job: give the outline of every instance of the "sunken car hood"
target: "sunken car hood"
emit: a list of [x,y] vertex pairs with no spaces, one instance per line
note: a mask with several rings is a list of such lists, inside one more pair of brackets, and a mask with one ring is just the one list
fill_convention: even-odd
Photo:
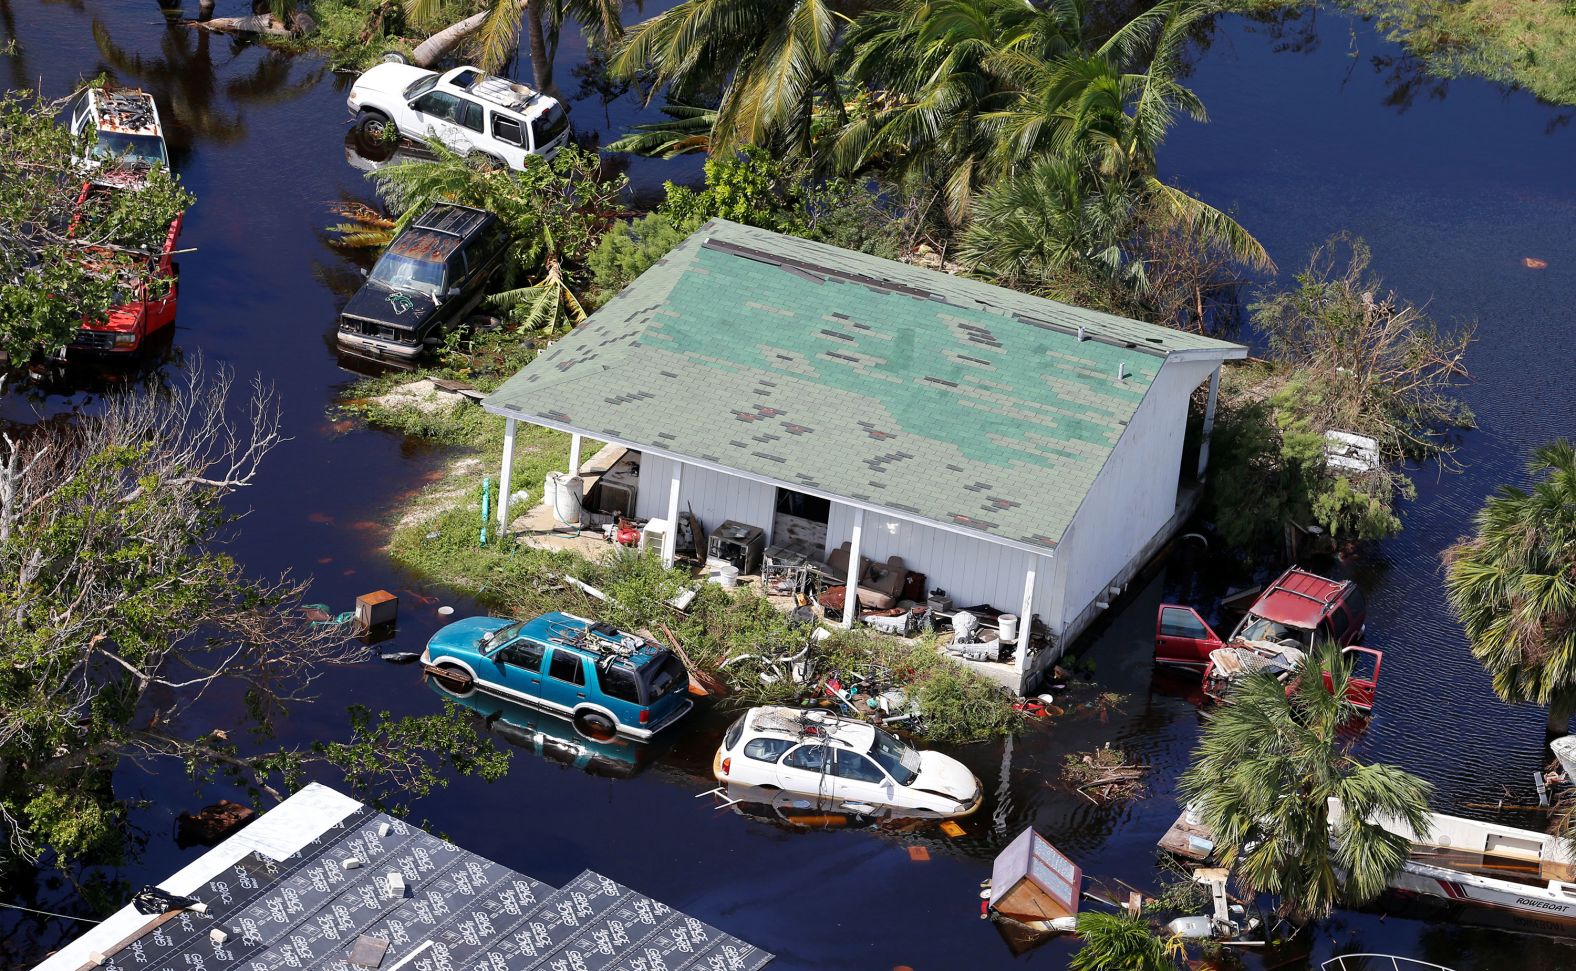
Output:
[[346,305],[342,315],[412,330],[419,330],[436,315],[438,306],[431,295],[422,291],[399,290],[368,284],[360,289]]
[[964,803],[971,801],[979,794],[980,784],[977,778],[962,764],[956,760],[934,751],[920,751],[920,772],[909,788],[940,794]]
[[477,652],[478,640],[485,634],[508,625],[512,621],[502,618],[480,616],[467,618],[447,625],[436,632],[428,642],[429,650]]

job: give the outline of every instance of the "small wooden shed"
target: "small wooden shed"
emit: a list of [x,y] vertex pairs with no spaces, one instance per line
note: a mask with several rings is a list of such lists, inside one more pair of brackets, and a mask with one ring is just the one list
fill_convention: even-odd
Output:
[[990,907],[1002,915],[1027,923],[1074,916],[1079,910],[1082,875],[1080,868],[1029,827],[996,857],[993,866]]

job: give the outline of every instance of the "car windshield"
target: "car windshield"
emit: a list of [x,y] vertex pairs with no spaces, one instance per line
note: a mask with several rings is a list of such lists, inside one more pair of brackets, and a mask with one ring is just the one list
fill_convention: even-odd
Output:
[[868,754],[889,773],[899,785],[908,786],[918,777],[921,759],[917,751],[900,740],[881,729],[875,728],[873,744]]
[[483,635],[481,639],[481,644],[484,649],[490,650],[503,645],[514,639],[520,632],[524,625],[522,621],[516,621]]
[[1306,647],[1311,641],[1311,632],[1249,614],[1237,636],[1243,640],[1279,643],[1289,640]]
[[100,159],[119,159],[134,164],[168,164],[163,140],[157,136],[128,134],[100,131],[93,149],[94,157]]
[[372,280],[394,289],[416,290],[436,294],[442,289],[444,266],[441,262],[425,261],[390,252],[383,255],[376,264],[370,276]]
[[420,78],[407,87],[404,92],[405,100],[413,100],[433,89],[437,83],[440,76],[434,73]]

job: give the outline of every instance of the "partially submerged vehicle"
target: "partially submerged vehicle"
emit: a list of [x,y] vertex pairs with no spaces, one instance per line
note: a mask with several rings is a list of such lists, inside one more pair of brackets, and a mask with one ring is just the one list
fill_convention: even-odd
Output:
[[428,676],[426,680],[434,692],[474,712],[486,731],[510,744],[558,764],[572,767],[593,776],[609,778],[628,778],[637,775],[652,757],[652,745],[619,735],[606,740],[593,740],[578,732],[572,722],[550,712],[521,705],[494,694],[473,690],[458,694],[449,688],[446,678]]
[[460,66],[443,73],[398,63],[381,63],[364,73],[353,84],[347,101],[359,135],[368,142],[389,141],[404,137],[424,142],[439,142],[458,154],[483,158],[498,166],[521,170],[532,154],[551,159],[568,141],[572,133],[566,110],[558,100],[512,80],[490,75],[473,66]]
[[84,317],[80,328],[69,346],[68,353],[129,355],[140,350],[152,337],[173,324],[176,315],[178,291],[178,267],[173,258],[185,215],[177,213],[161,239],[148,246],[143,240],[119,241],[97,239],[94,227],[94,206],[107,192],[118,191],[102,184],[85,184],[77,202],[77,212],[71,227],[71,237],[85,244],[85,250],[90,259],[97,257],[102,260],[103,272],[115,274],[115,302],[102,320]]
[[567,613],[551,612],[525,622],[495,617],[472,617],[446,625],[433,635],[420,657],[426,670],[457,696],[479,690],[567,718],[578,733],[592,740],[607,740],[619,735],[646,740],[675,722],[694,706],[688,696],[689,676],[682,662],[668,649],[635,635]]
[[485,297],[487,285],[502,264],[509,240],[499,219],[480,209],[444,203],[430,207],[393,240],[342,312],[338,329],[338,345],[348,352],[374,359],[410,363],[441,341],[443,335],[460,326]]
[[917,750],[890,733],[868,722],[837,716],[823,710],[769,706],[750,709],[730,726],[714,758],[713,772],[719,783],[769,787],[804,794],[847,812],[868,813],[888,806],[937,818],[965,816],[977,810],[984,794],[980,782],[963,764],[938,752]]
[[1288,570],[1262,592],[1228,639],[1221,639],[1193,607],[1163,603],[1158,610],[1154,659],[1158,666],[1202,671],[1205,696],[1220,699],[1234,679],[1260,671],[1288,681],[1305,655],[1317,644],[1332,643],[1341,646],[1343,656],[1353,669],[1346,697],[1362,711],[1372,710],[1383,652],[1356,645],[1366,631],[1366,599],[1355,582],[1331,580],[1294,567]]
[[145,182],[148,170],[156,166],[169,167],[169,158],[157,107],[151,95],[139,89],[90,86],[78,91],[67,104],[64,119],[70,132],[86,147],[80,159],[85,169],[91,170],[94,181],[118,187],[137,187]]
[[[1576,931],[1576,858],[1568,842],[1555,835],[1434,813],[1426,836],[1416,833],[1404,821],[1383,815],[1370,821],[1411,842],[1410,856],[1390,882],[1390,887],[1403,893],[1423,895],[1449,902],[1514,912],[1546,921],[1570,922]],[[1332,798],[1329,804],[1331,828],[1341,825],[1346,816],[1340,802]]]

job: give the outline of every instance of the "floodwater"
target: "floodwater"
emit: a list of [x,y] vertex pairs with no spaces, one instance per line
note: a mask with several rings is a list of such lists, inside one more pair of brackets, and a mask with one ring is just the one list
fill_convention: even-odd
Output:
[[[1359,742],[1362,754],[1419,772],[1439,786],[1438,809],[1531,799],[1531,774],[1544,763],[1542,712],[1498,704],[1441,599],[1438,557],[1495,485],[1520,479],[1529,448],[1570,430],[1576,405],[1568,295],[1576,288],[1576,203],[1568,184],[1576,146],[1569,112],[1476,80],[1433,81],[1362,22],[1311,11],[1274,27],[1227,18],[1212,31],[1190,81],[1212,111],[1210,125],[1181,124],[1165,146],[1164,171],[1215,204],[1232,208],[1289,273],[1330,233],[1347,229],[1368,239],[1388,283],[1444,320],[1477,321],[1467,396],[1481,427],[1461,437],[1460,472],[1421,471],[1402,535],[1347,569],[1371,591],[1370,644],[1387,652],[1378,709]],[[1207,604],[1227,580],[1216,565],[1188,553],[1135,587],[1091,639],[1100,688],[1123,696],[1112,708],[1091,705],[1092,691],[1066,697],[1069,713],[1006,744],[959,748],[990,794],[960,838],[881,827],[802,831],[762,820],[773,813],[715,809],[706,768],[726,716],[704,712],[651,749],[575,752],[506,712],[491,728],[515,755],[509,777],[494,785],[464,779],[415,806],[417,819],[468,847],[556,885],[589,866],[777,953],[782,969],[1063,967],[1074,945],[1057,941],[1017,959],[978,912],[977,892],[994,852],[1030,824],[1116,892],[1155,884],[1153,845],[1175,815],[1174,787],[1200,725],[1188,684],[1151,674],[1154,605],[1177,597]],[[278,385],[291,440],[279,448],[252,489],[233,550],[257,574],[291,570],[316,576],[315,599],[346,610],[358,594],[381,587],[405,594],[396,648],[416,649],[437,624],[437,604],[474,605],[396,572],[377,550],[388,524],[442,456],[396,435],[335,422],[330,403],[353,378],[337,365],[331,340],[335,311],[359,282],[355,267],[323,241],[331,201],[369,196],[368,184],[345,160],[346,82],[315,63],[164,23],[155,2],[0,0],[0,28],[20,46],[0,59],[7,86],[41,85],[52,96],[101,71],[154,91],[169,126],[177,167],[200,200],[185,224],[181,310],[171,368],[201,356]],[[1429,920],[1341,912],[1314,935],[1312,964],[1341,951],[1386,951],[1435,960],[1461,971],[1511,966],[1546,971],[1576,965],[1576,948],[1556,940]],[[234,794],[214,785],[199,793],[176,765],[126,765],[115,777],[119,793],[148,801],[131,815],[146,850],[116,874],[135,886],[163,878],[201,851],[173,846],[174,814]],[[346,734],[345,704],[426,713],[440,704],[411,667],[386,664],[369,660],[324,677],[321,703],[298,708],[282,728],[289,745]],[[1146,799],[1102,809],[1056,784],[1062,754],[1111,741],[1154,766]],[[0,961],[25,966],[82,926],[1,911]],[[21,422],[91,404],[93,391],[8,387],[0,417]],[[56,911],[77,909],[70,886],[49,879],[3,890],[0,899]],[[626,97],[604,110],[595,97],[576,106],[577,126],[619,130],[639,114]],[[633,163],[630,175],[642,191],[698,172],[695,160]],[[579,38],[566,37],[557,76],[570,93]],[[192,716],[198,731],[227,723],[222,702]],[[1527,270],[1523,257],[1547,260],[1547,269]]]

